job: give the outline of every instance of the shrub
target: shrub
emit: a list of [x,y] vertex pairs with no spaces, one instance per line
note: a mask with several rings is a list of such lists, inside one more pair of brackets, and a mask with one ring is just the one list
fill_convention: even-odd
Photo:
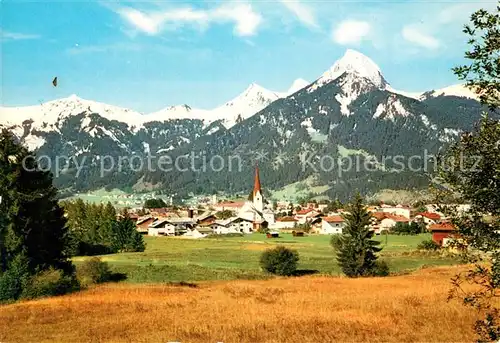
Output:
[[427,240],[425,240],[418,244],[417,249],[420,250],[436,251],[440,249],[440,246],[435,242],[431,239]]
[[340,236],[342,235],[335,234],[337,235],[332,235],[330,239],[330,245],[336,249],[339,247],[340,240]]
[[96,284],[106,282],[111,280],[112,276],[108,263],[104,262],[98,257],[94,257],[81,264],[77,269],[77,277],[81,284],[84,285]]
[[376,276],[381,277],[388,276],[390,273],[390,269],[386,261],[376,261],[375,265],[372,271],[372,276]]
[[31,299],[40,297],[55,296],[66,294],[79,289],[79,284],[72,275],[65,275],[63,271],[58,269],[51,268],[49,269],[38,273],[34,276],[30,277],[23,290],[20,298]]
[[9,265],[8,269],[0,276],[0,303],[3,302],[13,301],[20,298],[24,288],[27,283],[29,279],[28,260],[22,255],[17,255],[12,261]]
[[261,267],[266,271],[273,274],[284,276],[289,276],[294,274],[297,268],[297,263],[299,260],[299,254],[295,251],[282,246],[275,247],[277,248],[267,250],[261,255],[260,262]]

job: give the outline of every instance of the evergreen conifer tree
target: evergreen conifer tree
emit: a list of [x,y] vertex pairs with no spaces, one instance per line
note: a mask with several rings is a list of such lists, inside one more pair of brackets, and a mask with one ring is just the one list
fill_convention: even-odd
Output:
[[353,277],[370,276],[375,274],[377,257],[377,253],[380,252],[379,242],[372,239],[374,234],[369,227],[371,216],[363,202],[363,198],[358,194],[347,208],[348,213],[343,216],[347,224],[343,229],[343,233],[333,244],[337,251],[337,260],[343,272],[346,276]]

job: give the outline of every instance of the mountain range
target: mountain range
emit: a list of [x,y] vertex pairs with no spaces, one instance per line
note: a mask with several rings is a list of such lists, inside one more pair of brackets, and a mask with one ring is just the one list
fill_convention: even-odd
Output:
[[[66,156],[74,158],[55,179],[56,185],[68,193],[104,187],[140,190],[155,189],[178,194],[199,193],[206,194],[221,191],[244,191],[250,188],[254,164],[258,159],[264,186],[269,190],[307,179],[322,187],[322,195],[344,198],[356,189],[366,194],[385,188],[396,189],[423,188],[428,184],[427,171],[398,170],[393,162],[380,163],[381,157],[432,154],[456,139],[461,132],[471,130],[483,109],[474,93],[460,85],[418,93],[395,90],[383,76],[379,67],[368,57],[353,50],[347,50],[345,54],[313,82],[297,79],[286,92],[273,92],[253,83],[239,96],[212,110],[197,109],[185,104],[170,107],[148,114],[79,98],[75,95],[34,106],[0,108],[0,126],[8,128],[31,149],[54,160],[56,156]],[[200,158],[188,165],[188,158],[182,159],[187,171],[169,171],[138,169],[126,162],[120,170],[109,170],[102,176],[100,165],[104,156],[117,159],[121,156],[136,156],[143,159],[149,155],[166,156],[173,159],[194,154],[209,160],[213,156],[221,156],[225,161],[236,154],[241,160],[238,170],[203,168],[205,162]],[[350,156],[374,166],[371,170],[349,170],[340,174],[337,169],[325,168],[325,161],[333,162]],[[304,157],[307,153],[309,158],[304,169]],[[85,159],[85,168],[77,169]]]

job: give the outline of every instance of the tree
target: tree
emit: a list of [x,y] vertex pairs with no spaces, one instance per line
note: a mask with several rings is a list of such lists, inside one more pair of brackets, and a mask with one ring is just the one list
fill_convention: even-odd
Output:
[[69,238],[63,211],[58,205],[57,190],[52,184],[52,175],[48,172],[39,170],[33,155],[16,141],[15,137],[7,130],[3,130],[0,134],[0,194],[2,201],[0,205],[0,212],[3,216],[2,225],[0,229],[0,250],[1,272],[5,272],[9,267],[10,262],[23,253],[28,260],[28,270],[31,274],[51,268],[60,269],[69,275],[73,273],[73,267],[70,261],[68,252]]
[[147,199],[144,204],[144,208],[150,209],[155,208],[162,208],[167,207],[167,204],[162,200],[164,199]]
[[228,210],[224,210],[216,213],[215,215],[217,218],[222,220],[230,218],[234,216],[235,215],[234,211]]
[[381,243],[372,239],[374,232],[369,229],[371,214],[367,211],[362,198],[358,193],[347,207],[347,213],[343,215],[346,225],[338,239],[332,242],[337,251],[337,260],[344,274],[349,277],[372,276],[376,274],[377,264],[377,255],[382,249],[377,246]]
[[[485,319],[476,321],[475,328],[480,341],[496,341],[500,339],[500,309],[495,299],[500,297],[500,125],[498,118],[498,109],[500,105],[500,7],[491,13],[481,9],[471,16],[471,25],[465,26],[464,31],[469,37],[470,50],[465,53],[465,58],[471,61],[468,65],[460,66],[453,69],[458,78],[467,82],[467,86],[480,95],[480,101],[490,109],[485,113],[473,132],[464,134],[459,141],[450,147],[442,158],[440,177],[447,186],[443,192],[449,196],[459,195],[466,202],[471,204],[471,210],[464,215],[454,214],[453,221],[465,241],[467,256],[472,262],[476,262],[475,267],[463,274],[457,275],[453,280],[453,287],[449,297],[460,297],[465,303],[482,311]],[[480,288],[475,291],[464,291],[461,286],[465,282],[477,284]],[[471,255],[468,251],[479,251],[484,253]],[[486,255],[486,261],[477,257]]]
[[134,222],[130,218],[127,212],[124,212],[119,220],[113,223],[113,235],[112,246],[114,251],[121,252],[140,252],[145,250],[145,244],[142,235],[137,231]]

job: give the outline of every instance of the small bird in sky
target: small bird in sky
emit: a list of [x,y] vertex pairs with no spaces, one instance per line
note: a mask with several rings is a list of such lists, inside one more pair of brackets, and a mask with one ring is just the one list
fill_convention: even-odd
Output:
[[55,77],[52,82],[53,86],[56,87],[57,87],[58,79],[59,78]]

